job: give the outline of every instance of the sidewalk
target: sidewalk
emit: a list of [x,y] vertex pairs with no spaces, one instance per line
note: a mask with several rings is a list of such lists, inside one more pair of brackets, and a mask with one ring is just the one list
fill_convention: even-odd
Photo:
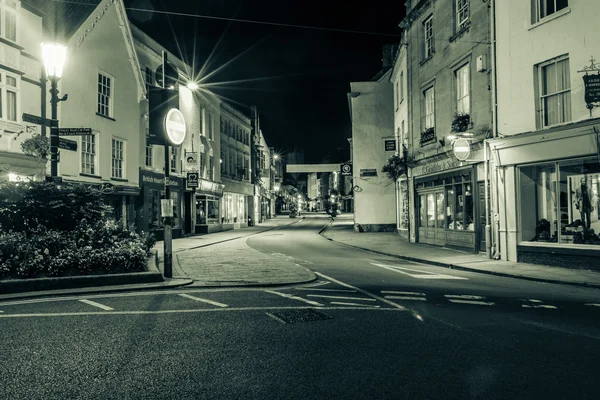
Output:
[[[228,231],[182,238],[173,240],[173,277],[192,279],[194,287],[200,286],[204,287],[264,285],[281,285],[308,282],[316,279],[316,275],[308,269],[287,260],[264,254],[247,246],[244,240],[232,241],[297,223],[303,218],[290,218],[286,215],[280,215],[256,226]],[[154,249],[159,253],[159,268],[162,272],[163,262],[163,241],[156,243]]]
[[371,251],[376,253],[393,256],[407,260],[421,262],[449,268],[494,275],[535,281],[596,288],[600,288],[600,273],[592,271],[563,268],[548,266],[488,259],[485,255],[474,254],[458,250],[423,244],[407,242],[401,239],[394,232],[358,233],[353,232],[353,218],[352,214],[337,216],[335,221],[321,232],[322,236],[333,241],[353,247]]

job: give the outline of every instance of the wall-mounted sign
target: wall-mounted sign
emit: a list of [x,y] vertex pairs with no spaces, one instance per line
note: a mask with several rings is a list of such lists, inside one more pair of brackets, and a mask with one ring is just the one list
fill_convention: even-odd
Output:
[[58,147],[62,149],[73,151],[77,151],[77,147],[78,143],[75,141],[63,138],[59,138]]
[[360,169],[360,177],[376,177],[377,175],[377,169]]
[[585,75],[583,76],[585,91],[585,96],[584,94],[586,104],[588,104],[600,102],[600,75]]
[[463,138],[459,138],[454,142],[453,146],[453,150],[454,154],[458,160],[463,161],[467,160],[470,154],[470,143],[468,140]]
[[384,147],[385,151],[396,151],[396,139],[385,139],[384,142]]
[[186,153],[185,154],[185,164],[186,170],[191,171],[197,170],[198,168],[198,153],[194,152],[188,152]]
[[199,173],[197,172],[187,172],[186,176],[187,178],[186,183],[188,188],[196,188],[198,187],[199,179]]
[[110,194],[115,192],[115,186],[111,183],[102,183],[99,188],[100,192],[104,194]]
[[165,131],[167,135],[167,139],[169,140],[171,145],[178,146],[184,141],[186,133],[186,125],[184,117],[182,113],[176,108],[173,108],[169,110],[165,119]]
[[[207,194],[219,196],[223,196],[224,187],[225,185],[214,182],[209,180],[203,179],[199,179],[199,185],[197,190],[203,194]],[[254,189],[256,190],[257,185]]]
[[351,176],[352,174],[352,164],[350,163],[345,163],[340,165],[342,166],[340,167],[342,176]]
[[59,136],[71,136],[88,135],[93,135],[92,128],[59,128],[58,131]]

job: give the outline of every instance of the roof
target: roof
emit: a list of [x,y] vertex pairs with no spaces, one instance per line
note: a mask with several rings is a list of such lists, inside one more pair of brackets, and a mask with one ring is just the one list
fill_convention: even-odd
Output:
[[41,11],[45,14],[43,19],[44,37],[61,42],[66,42],[77,30],[97,7],[101,2],[101,0],[79,0],[71,2],[66,2],[42,0],[26,0],[27,3]]

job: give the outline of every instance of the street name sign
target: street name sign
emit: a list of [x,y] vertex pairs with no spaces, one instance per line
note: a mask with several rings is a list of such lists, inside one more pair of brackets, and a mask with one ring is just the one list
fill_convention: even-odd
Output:
[[49,127],[57,127],[58,125],[58,120],[54,120],[26,113],[22,113],[22,120],[25,122],[33,123],[34,124],[41,125]]
[[85,135],[89,135],[93,134],[92,132],[92,128],[59,128],[58,131],[59,136],[74,136]]
[[59,138],[58,145],[59,148],[67,150],[76,151],[77,151],[77,144],[79,144],[75,141],[63,138]]

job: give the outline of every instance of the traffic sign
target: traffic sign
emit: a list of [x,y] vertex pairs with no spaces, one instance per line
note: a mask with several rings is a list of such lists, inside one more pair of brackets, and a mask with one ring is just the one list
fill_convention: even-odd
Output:
[[185,138],[186,134],[186,124],[185,119],[182,113],[176,108],[171,108],[168,112],[165,119],[165,131],[168,139],[171,145],[178,146],[182,144]]
[[63,138],[57,138],[59,139],[58,143],[58,147],[64,149],[73,151],[77,151],[77,142],[75,141]]
[[26,113],[22,113],[22,120],[25,122],[33,123],[34,124],[41,125],[49,127],[58,127],[58,120],[54,120]]
[[470,154],[470,143],[467,139],[463,138],[459,138],[454,142],[453,146],[453,150],[454,154],[458,160],[463,161],[467,160]]
[[59,128],[58,131],[59,136],[74,136],[85,135],[89,135],[93,134],[92,132],[92,128]]
[[341,165],[341,175],[344,176],[351,176],[352,174],[352,164],[350,163],[346,163]]

